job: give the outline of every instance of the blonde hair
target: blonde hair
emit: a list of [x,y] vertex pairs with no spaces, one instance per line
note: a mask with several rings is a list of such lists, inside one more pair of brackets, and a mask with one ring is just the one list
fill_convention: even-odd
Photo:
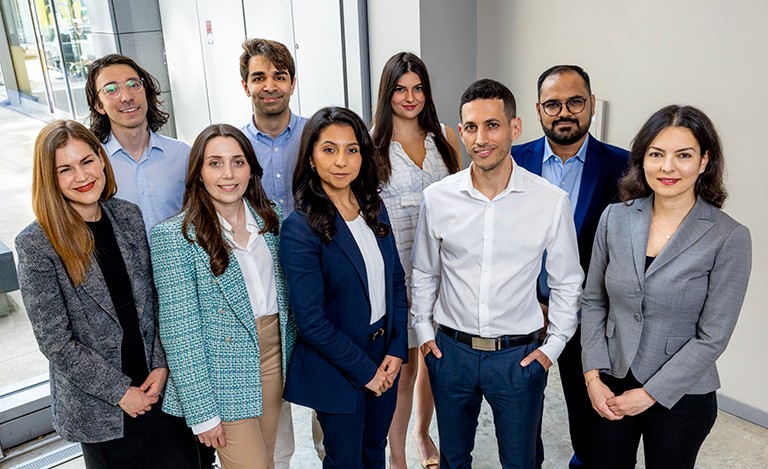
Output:
[[104,161],[105,184],[99,199],[106,200],[114,195],[117,189],[112,168],[105,151],[95,136],[82,124],[73,120],[57,120],[44,127],[39,134],[35,142],[33,158],[32,207],[38,222],[63,262],[70,280],[76,287],[85,281],[94,248],[94,239],[84,220],[65,198],[58,183],[56,168],[56,151],[65,146],[72,140],[78,140],[90,146]]

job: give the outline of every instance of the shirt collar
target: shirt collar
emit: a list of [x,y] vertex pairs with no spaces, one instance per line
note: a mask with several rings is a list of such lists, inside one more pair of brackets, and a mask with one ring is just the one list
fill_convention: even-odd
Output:
[[[577,159],[582,163],[584,163],[586,158],[586,149],[587,149],[590,137],[589,132],[579,149],[574,156]],[[544,149],[542,162],[545,163],[552,158],[560,158],[555,155],[547,138],[544,138]]]
[[[507,185],[493,200],[496,200],[506,196],[511,192],[525,192],[525,183],[522,169],[519,167],[511,156],[508,157],[512,160],[512,172]],[[488,198],[473,186],[471,174],[473,163],[470,163],[470,167],[464,170],[459,185],[459,190],[466,193],[475,198],[486,200]]]
[[[257,233],[260,229],[256,220],[248,206],[246,204],[243,198],[242,202],[244,206],[245,222],[248,231],[252,233],[256,232]],[[222,228],[227,234],[231,232],[232,226],[228,223],[226,219],[217,212],[217,216],[222,227]]]
[[[127,154],[123,147],[120,143],[115,137],[112,131],[110,131],[109,137],[106,143],[103,144],[105,150],[109,156],[112,156],[119,151],[122,151]],[[156,133],[150,130],[149,133],[150,135],[148,145],[148,149],[156,148],[162,151],[163,149],[159,138]],[[145,149],[145,155],[147,152]]]
[[252,134],[259,138],[264,138],[276,141],[284,137],[290,136],[297,125],[299,120],[299,116],[290,111],[290,117],[289,122],[286,128],[279,134],[277,138],[273,139],[269,134],[261,132],[256,126],[254,120],[253,115],[248,124],[248,128]]

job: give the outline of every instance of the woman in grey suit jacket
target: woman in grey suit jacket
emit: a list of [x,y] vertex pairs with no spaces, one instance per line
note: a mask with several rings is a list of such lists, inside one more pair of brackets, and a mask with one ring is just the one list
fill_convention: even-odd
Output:
[[735,326],[747,287],[751,265],[751,241],[748,229],[719,210],[727,195],[723,185],[723,156],[720,142],[711,120],[698,109],[687,106],[668,106],[652,114],[633,141],[627,173],[619,183],[622,203],[609,206],[602,215],[596,236],[582,308],[582,340],[585,380],[594,411],[593,428],[594,468],[635,468],[639,439],[643,437],[646,468],[693,468],[698,450],[715,422],[717,411],[715,391],[720,385],[715,362],[725,349]]
[[40,349],[49,361],[54,429],[65,439],[82,443],[86,468],[194,468],[199,464],[193,438],[181,420],[161,412],[159,403],[168,373],[164,353],[159,341],[148,244],[140,210],[132,203],[112,198],[116,191],[114,176],[106,154],[95,136],[79,122],[62,120],[51,123],[42,130],[35,143],[33,177],[33,208],[37,219],[16,237],[22,297]]

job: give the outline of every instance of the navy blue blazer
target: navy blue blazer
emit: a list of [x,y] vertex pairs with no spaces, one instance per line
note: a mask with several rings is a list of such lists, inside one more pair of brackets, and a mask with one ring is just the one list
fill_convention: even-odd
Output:
[[[594,238],[601,214],[609,204],[618,202],[618,183],[627,165],[628,151],[602,142],[590,135],[588,144],[576,210],[574,214],[574,218],[577,234],[580,262],[584,272],[588,272]],[[542,162],[545,137],[523,144],[513,146],[511,151],[513,158],[518,165],[538,175],[542,175]]]
[[[338,212],[335,219],[336,233],[327,245],[310,229],[304,211],[294,211],[285,221],[281,229],[280,259],[287,278],[290,305],[295,317],[299,334],[288,370],[284,394],[285,400],[326,413],[350,413],[354,411],[358,396],[374,376],[380,364],[371,360],[365,352],[371,314],[367,276],[363,257],[349,228]],[[386,335],[378,340],[386,340],[388,354],[407,360],[407,301],[404,274],[392,232],[377,241],[384,261],[386,285]],[[389,220],[383,205],[379,219],[389,225]]]

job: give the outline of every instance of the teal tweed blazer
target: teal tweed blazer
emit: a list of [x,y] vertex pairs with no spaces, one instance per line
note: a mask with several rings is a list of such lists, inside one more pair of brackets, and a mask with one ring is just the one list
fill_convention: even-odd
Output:
[[[154,277],[159,299],[159,330],[170,370],[163,406],[164,412],[185,418],[187,425],[192,426],[218,416],[225,422],[260,416],[262,412],[262,399],[260,355],[256,323],[241,270],[232,251],[228,269],[218,278],[210,271],[210,257],[196,242],[190,243],[183,235],[181,229],[184,211],[176,216],[155,226],[151,232],[151,253]],[[296,337],[295,321],[289,310],[285,277],[279,262],[279,237],[265,232],[264,237],[271,253],[275,267],[282,349],[282,369],[284,378]],[[259,225],[263,227],[263,219],[248,205]],[[190,226],[189,236],[195,240],[195,230]]]

